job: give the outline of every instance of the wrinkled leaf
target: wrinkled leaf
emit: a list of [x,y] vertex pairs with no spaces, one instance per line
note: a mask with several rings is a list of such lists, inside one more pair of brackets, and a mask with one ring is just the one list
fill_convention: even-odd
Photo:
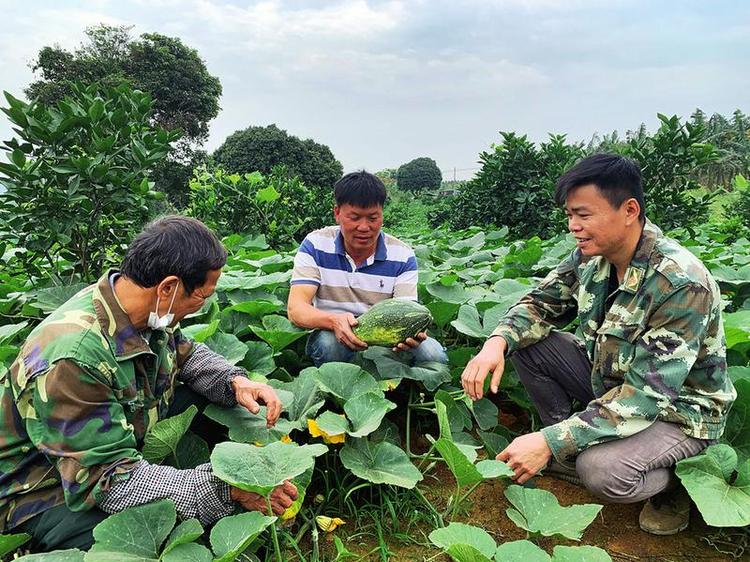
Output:
[[494,555],[497,547],[494,539],[484,530],[480,528],[462,523],[452,522],[446,527],[440,528],[433,531],[429,534],[429,540],[438,547],[447,550],[454,544],[463,544],[472,546],[488,558]]
[[320,389],[344,401],[348,400],[358,395],[370,392],[382,392],[378,383],[371,375],[355,364],[336,362],[322,364],[317,370],[313,367],[309,368],[313,375]]
[[443,458],[456,479],[458,485],[462,487],[468,486],[483,481],[483,476],[456,444],[444,438],[440,438],[435,443],[435,447]]
[[608,553],[602,549],[594,546],[567,546],[559,545],[554,547],[552,562],[613,562]]
[[241,366],[251,373],[263,376],[269,375],[277,368],[273,358],[273,350],[267,343],[256,341],[250,341],[245,343],[247,349],[247,353],[242,361]]
[[203,533],[205,531],[197,519],[189,519],[182,522],[173,530],[169,536],[165,547],[162,553],[163,556],[179,545],[192,542],[199,538]]
[[727,443],[733,446],[742,460],[750,459],[750,380],[744,379],[740,379],[733,382],[737,392],[737,397],[727,417],[727,421],[723,439]]
[[351,430],[347,432],[353,437],[363,437],[375,431],[380,425],[386,413],[396,408],[396,404],[386,399],[380,394],[372,392],[368,392],[354,397],[347,401],[344,406],[344,411],[351,424]]
[[28,562],[84,562],[86,552],[76,549],[66,549],[43,553],[28,554],[17,559],[17,561]]
[[435,361],[422,362],[413,366],[409,366],[410,356],[404,353],[397,353],[380,346],[373,346],[363,352],[364,358],[371,361],[375,364],[378,374],[383,379],[405,378],[418,381],[424,384],[425,388],[430,391],[434,391],[442,384],[451,380],[450,371],[447,365]]
[[278,441],[293,430],[294,426],[286,419],[280,418],[272,428],[266,428],[266,406],[261,406],[258,414],[253,414],[244,407],[239,405],[232,408],[225,408],[211,403],[203,412],[207,417],[229,428],[229,438],[240,443],[255,443],[266,444]]
[[599,504],[586,504],[561,507],[553,493],[540,489],[533,489],[514,485],[507,488],[504,493],[513,507],[507,509],[506,514],[515,524],[533,535],[554,536],[560,536],[574,540],[580,540],[582,533],[591,523],[602,508]]
[[196,405],[191,405],[189,408],[180,414],[157,422],[151,429],[144,438],[143,455],[144,459],[151,463],[159,463],[171,454],[176,454],[177,447],[179,442],[190,426],[194,417],[198,411]]
[[32,304],[40,309],[46,314],[50,314],[80,291],[88,286],[86,283],[79,283],[71,285],[51,287],[38,290],[36,296],[36,301]]
[[253,511],[223,518],[214,525],[210,535],[210,542],[216,558],[216,562],[229,562],[233,560],[247,548],[267,527],[275,522],[277,518],[264,515],[258,512]]
[[305,369],[296,377],[290,382],[282,382],[275,380],[269,381],[269,384],[276,389],[285,391],[291,393],[293,399],[289,404],[285,405],[285,412],[286,416],[296,429],[303,429],[306,424],[306,420],[315,416],[324,403],[324,400],[315,378],[313,369]]
[[226,334],[222,332],[217,332],[205,340],[206,345],[215,352],[222,356],[230,363],[234,365],[240,362],[244,358],[248,351],[248,347],[235,336],[231,334]]
[[213,558],[212,554],[205,546],[194,543],[185,543],[177,546],[161,557],[160,562],[212,562]]
[[307,335],[310,332],[301,329],[292,324],[286,317],[278,315],[269,315],[263,317],[262,321],[263,327],[251,326],[251,330],[260,338],[270,345],[276,353],[280,351],[298,339]]
[[386,441],[371,443],[366,438],[352,439],[340,452],[341,463],[356,476],[363,479],[376,484],[390,484],[410,489],[414,487],[423,478],[421,473],[410,461],[408,456],[401,448]]
[[495,556],[495,560],[499,562],[551,562],[550,556],[538,546],[527,540],[515,540],[517,541],[508,542],[501,544],[497,549]]

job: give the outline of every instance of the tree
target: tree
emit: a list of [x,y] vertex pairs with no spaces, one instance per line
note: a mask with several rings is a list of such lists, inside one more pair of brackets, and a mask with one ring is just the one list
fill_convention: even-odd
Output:
[[133,39],[130,34],[132,26],[111,26],[103,24],[85,29],[86,41],[72,53],[57,46],[42,48],[30,68],[40,76],[26,88],[25,93],[30,100],[37,100],[46,105],[53,105],[72,93],[72,83],[95,84],[100,88],[115,87],[125,82],[131,87],[150,94],[153,100],[153,113],[151,118],[155,124],[166,129],[180,129],[183,133],[179,144],[157,172],[157,188],[169,194],[174,204],[180,208],[187,202],[189,190],[186,183],[198,161],[195,156],[208,134],[208,123],[220,112],[218,101],[222,91],[219,79],[211,75],[196,50],[185,45],[180,39],[152,33]]
[[114,89],[72,84],[69,96],[51,106],[35,101],[29,104],[5,94],[10,107],[1,109],[8,116],[18,137],[4,143],[0,148],[9,153],[9,163],[0,163],[0,182],[7,190],[0,195],[0,221],[25,251],[23,262],[28,274],[38,276],[50,269],[58,277],[72,266],[73,276],[88,282],[97,277],[119,250],[148,217],[148,198],[160,196],[151,190],[150,171],[167,157],[171,143],[180,138],[178,134],[151,125],[152,100],[149,94],[133,90],[124,84]]
[[330,189],[342,175],[343,167],[326,145],[320,144],[310,139],[303,140],[272,124],[268,126],[252,126],[236,132],[229,136],[213,155],[215,162],[225,170],[231,173],[247,173],[258,171],[267,176],[275,166],[284,165],[290,174],[299,176],[303,183],[308,186]]
[[398,188],[407,191],[433,190],[440,187],[442,180],[442,175],[436,163],[432,158],[422,157],[413,160],[399,167],[397,174],[396,180]]

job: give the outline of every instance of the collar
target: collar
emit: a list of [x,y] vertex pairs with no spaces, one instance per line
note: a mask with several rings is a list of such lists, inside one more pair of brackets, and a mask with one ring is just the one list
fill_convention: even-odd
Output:
[[658,239],[662,236],[662,231],[655,225],[646,219],[637,247],[629,265],[625,272],[622,283],[620,285],[620,290],[634,294],[638,291],[644,279],[647,268]]
[[[369,257],[365,260],[368,265],[373,261],[370,259],[374,257],[374,261],[385,261],[387,258],[387,250],[384,237],[384,233],[381,231],[378,236],[374,255]],[[343,237],[340,226],[334,241],[335,253],[343,256],[347,256]]]
[[93,294],[93,304],[101,332],[108,341],[117,361],[128,359],[135,355],[143,353],[153,353],[147,343],[138,331],[132,324],[127,314],[124,310],[111,285],[109,279],[118,270],[110,269],[96,283]]

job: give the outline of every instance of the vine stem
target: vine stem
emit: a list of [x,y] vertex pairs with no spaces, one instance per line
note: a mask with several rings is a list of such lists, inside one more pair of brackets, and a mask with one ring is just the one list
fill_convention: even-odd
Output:
[[[283,562],[282,555],[278,538],[277,530],[275,521],[271,525],[271,533],[275,551],[276,555],[277,562]],[[266,503],[268,510],[269,516],[274,517],[273,511],[270,500],[270,497],[266,497]]]

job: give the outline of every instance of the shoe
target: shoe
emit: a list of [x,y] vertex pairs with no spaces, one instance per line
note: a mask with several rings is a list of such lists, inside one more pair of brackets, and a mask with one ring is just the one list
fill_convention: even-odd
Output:
[[690,510],[690,498],[685,489],[680,486],[676,489],[658,494],[649,499],[643,507],[639,516],[639,525],[642,530],[651,534],[662,536],[672,535],[684,530],[688,527]]
[[553,458],[549,463],[547,467],[543,470],[542,475],[549,476],[572,483],[579,486],[583,486],[582,480],[581,480],[576,471],[575,462],[559,462]]

